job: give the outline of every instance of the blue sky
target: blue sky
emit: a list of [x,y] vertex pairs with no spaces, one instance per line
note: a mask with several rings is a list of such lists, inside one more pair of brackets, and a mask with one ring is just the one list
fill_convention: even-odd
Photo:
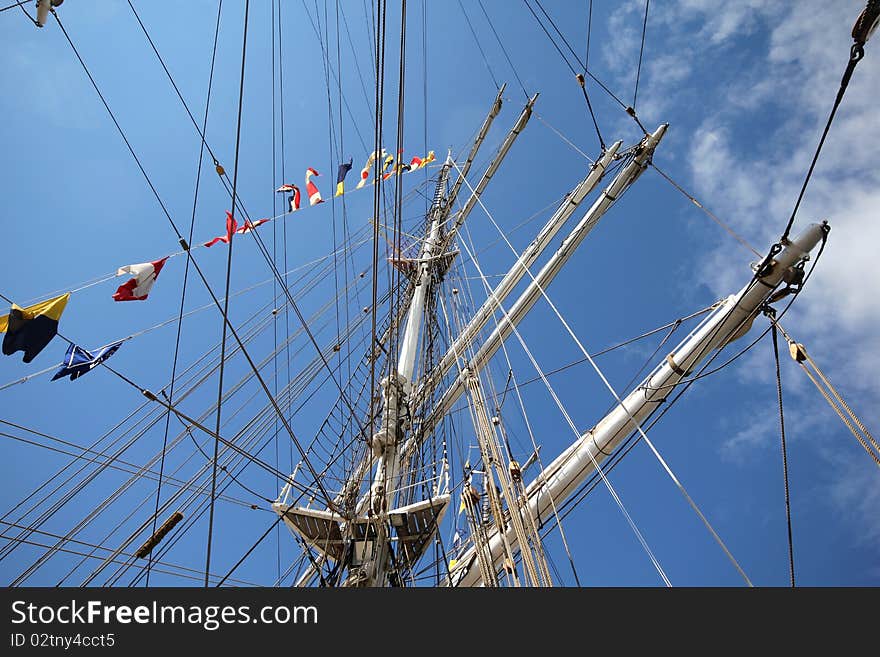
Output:
[[[671,129],[654,156],[656,163],[763,252],[783,229],[847,61],[851,25],[862,3],[680,1],[651,3],[637,110],[648,130],[668,121]],[[37,31],[18,10],[0,13],[2,177],[7,219],[0,292],[22,303],[179,250],[174,234],[54,21]],[[740,288],[753,257],[650,169],[598,225],[547,292],[591,352],[689,314]],[[362,2],[342,2],[342,38],[337,62],[335,4],[327,3],[332,65],[341,68],[342,132],[336,82],[331,77],[332,136],[321,47],[310,22],[325,3],[283,2],[284,152],[276,90],[274,163],[271,3],[251,2],[238,188],[253,219],[279,213],[272,189],[283,181],[301,184],[306,166],[320,170],[319,187],[328,200],[340,154],[360,168],[372,142],[372,119],[355,63],[356,56],[372,103],[370,30]],[[783,325],[806,346],[870,429],[879,426],[877,276],[874,271],[880,158],[870,144],[880,83],[880,60],[870,42],[829,138],[796,225],[827,218],[833,227],[826,254]],[[787,552],[773,363],[768,339],[727,369],[696,384],[651,432],[652,440],[755,583],[787,585]],[[794,363],[783,358],[797,576],[803,585],[880,585],[877,469]],[[519,251],[529,243],[548,212],[517,230],[513,228],[567,192],[585,174],[588,161],[547,126],[552,126],[591,158],[600,148],[577,84],[523,3],[483,0],[527,92],[540,92],[534,116],[482,199]],[[187,231],[192,211],[199,139],[125,2],[65,4],[58,12],[178,226]],[[427,3],[427,62],[423,62],[422,2],[409,1],[404,144],[408,157],[430,149],[461,154],[497,91],[457,3]],[[609,478],[674,585],[740,585],[739,577],[644,444],[633,450]],[[0,418],[86,446],[139,406],[143,398],[105,370],[76,381],[49,382],[50,373],[0,391]],[[663,585],[608,492],[599,486],[564,522],[581,582],[588,585]],[[62,332],[88,348],[102,345],[177,316],[184,258],[171,259],[146,303],[114,304],[110,296],[124,279],[113,279],[74,294],[61,322]],[[188,103],[201,123],[217,5],[205,2],[134,4]],[[330,253],[346,219],[352,231],[365,226],[372,212],[372,193],[363,190],[266,226],[261,235],[281,256],[286,229],[288,270]],[[644,3],[594,2],[589,68],[628,103],[632,99]],[[206,138],[232,174],[244,3],[226,0]],[[4,514],[71,459],[3,436],[2,487]],[[477,3],[464,4],[494,77],[508,83],[505,104],[474,167],[480,172],[523,106],[524,94]],[[168,382],[174,346],[174,324],[130,340],[110,363],[141,385],[156,391]],[[271,513],[222,502],[215,527],[215,571],[226,571],[271,523]],[[553,376],[552,384],[581,430],[591,427],[612,403],[608,392],[586,364]],[[543,300],[521,324],[521,334],[543,369],[550,370],[581,356]],[[106,544],[115,547],[153,508],[135,506],[155,492],[155,482],[142,480],[76,537],[85,543],[99,542],[132,512]],[[569,444],[573,435],[541,382],[521,388],[534,432],[547,461]],[[63,535],[126,480],[120,471],[106,471],[41,527]],[[245,581],[270,584],[297,551],[285,531],[269,538],[235,574]],[[221,234],[229,198],[206,159],[195,222],[196,242]],[[504,274],[514,257],[479,207],[467,221],[474,244],[491,246],[478,258],[486,275]],[[220,317],[210,308],[184,321],[182,368],[220,339]],[[639,133],[630,119],[595,85],[588,86],[604,138],[634,143]],[[395,148],[399,10],[389,8],[385,147]],[[622,388],[658,345],[657,336],[597,361],[614,385]],[[238,239],[233,254],[232,291],[268,280],[272,274],[250,239]],[[586,47],[587,3],[543,3],[579,53]],[[29,366],[17,356],[0,359],[0,385],[53,366],[66,347],[58,338]],[[169,562],[203,569],[206,523],[202,519],[168,555]],[[230,317],[238,327],[271,301],[271,283],[232,299]],[[238,431],[263,402],[252,383],[230,401],[228,432]],[[294,419],[294,432],[310,439],[332,396],[325,386]],[[226,255],[223,245],[194,253],[215,291],[222,293]],[[140,466],[162,446],[162,421],[119,457]],[[54,586],[80,559],[67,553],[49,561],[26,582]],[[45,549],[23,545],[0,563],[0,581],[9,582]],[[216,375],[180,406],[195,415],[216,401]],[[302,310],[311,315],[334,291],[329,277],[302,294]],[[279,482],[251,467],[241,481],[274,500]],[[190,475],[204,460],[186,439],[170,461]],[[561,583],[574,583],[557,535],[548,540]],[[507,341],[519,380],[536,376],[518,343]],[[200,280],[189,280],[187,309],[211,302]],[[417,198],[404,209],[404,224],[417,230],[425,202]],[[512,439],[526,456],[524,423],[511,412]],[[249,347],[256,359],[272,352],[271,330]],[[248,370],[239,356],[227,368],[227,387]],[[300,338],[293,368],[312,357],[311,346]],[[363,249],[351,263],[350,280],[370,262]],[[503,387],[507,367],[497,358],[492,368],[496,387]],[[424,189],[423,174],[408,174],[403,190]],[[151,584],[197,583],[156,572]],[[234,484],[226,492],[249,502],[267,505]],[[78,584],[92,571],[84,564],[65,583]],[[332,321],[316,332],[323,343],[335,331]],[[349,303],[355,315],[370,301],[361,295]],[[477,300],[486,298],[478,280],[468,281]],[[280,447],[277,464],[283,471],[287,447]],[[262,456],[276,463],[272,444]]]

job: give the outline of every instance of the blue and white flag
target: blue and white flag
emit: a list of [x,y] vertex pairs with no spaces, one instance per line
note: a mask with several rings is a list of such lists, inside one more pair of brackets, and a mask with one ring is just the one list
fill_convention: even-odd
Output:
[[83,375],[102,363],[116,352],[124,341],[120,341],[102,348],[93,353],[73,344],[69,346],[62,366],[53,377],[53,381],[69,375],[71,381]]

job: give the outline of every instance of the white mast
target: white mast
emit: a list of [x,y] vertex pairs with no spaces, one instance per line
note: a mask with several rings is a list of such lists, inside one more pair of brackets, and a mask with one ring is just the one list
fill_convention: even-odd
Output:
[[[428,230],[417,260],[407,262],[417,267],[412,277],[413,292],[405,307],[406,317],[397,364],[393,373],[381,381],[383,407],[380,416],[380,428],[371,438],[372,455],[362,460],[336,500],[338,505],[358,490],[372,466],[376,466],[370,491],[356,504],[354,518],[343,518],[337,510],[322,510],[291,506],[286,502],[290,484],[285,486],[273,507],[289,527],[301,535],[311,547],[319,551],[319,564],[329,557],[336,561],[345,561],[349,572],[348,585],[382,586],[394,582],[389,567],[394,559],[398,571],[415,562],[442,518],[449,496],[437,489],[434,497],[399,508],[394,507],[401,463],[400,444],[409,429],[409,410],[415,381],[421,330],[429,297],[433,292],[433,279],[445,271],[453,255],[446,253],[451,239],[448,232],[442,231],[450,212],[452,195],[457,193],[502,104],[502,87],[484,121],[450,195],[446,196],[446,185],[452,162],[450,154],[443,166],[430,213]],[[484,188],[529,120],[537,95],[529,100],[481,179],[480,189]],[[314,563],[297,583],[306,584],[317,572]],[[397,549],[391,554],[392,529],[397,535]],[[460,226],[468,214],[459,212],[455,226]],[[372,357],[377,357],[377,346],[373,345]],[[382,342],[394,329],[390,327]]]
[[[371,445],[373,455],[378,461],[370,491],[369,511],[379,517],[376,541],[369,555],[364,555],[361,572],[365,578],[360,584],[371,586],[386,585],[386,569],[389,559],[389,543],[388,528],[383,516],[394,506],[401,460],[399,450],[402,438],[409,426],[401,421],[401,415],[413,390],[415,366],[428,292],[433,292],[432,278],[438,270],[436,260],[443,256],[457,228],[461,226],[480,192],[488,183],[531,116],[532,108],[537,98],[536,93],[528,102],[481,179],[478,189],[459,214],[452,230],[442,237],[440,227],[448,215],[451,205],[446,195],[446,181],[453,163],[450,152],[441,171],[430,216],[430,225],[419,254],[414,290],[400,346],[396,377],[387,377],[381,381],[384,401],[381,428],[372,436]],[[452,190],[456,193],[492,121],[500,109],[502,89],[480,130],[462,173]]]
[[365,575],[362,585],[381,586],[386,583],[386,570],[390,538],[384,516],[394,505],[400,460],[398,453],[399,444],[406,428],[401,419],[401,413],[412,390],[415,366],[428,292],[432,286],[433,266],[432,260],[439,255],[440,241],[440,222],[444,214],[446,181],[453,161],[449,153],[438,180],[433,207],[430,212],[430,227],[421,247],[415,277],[415,288],[410,305],[402,338],[396,372],[382,381],[384,404],[380,428],[372,437],[371,445],[373,456],[378,460],[370,495],[370,512],[377,517],[377,539],[368,554],[364,554],[361,572]]
[[456,361],[491,319],[493,313],[504,301],[587,196],[601,181],[607,168],[613,160],[623,142],[617,141],[597,160],[586,177],[569,193],[564,201],[539,232],[537,236],[523,251],[518,259],[457,337],[431,374],[431,378],[425,382],[418,392],[415,404],[432,391],[453,366]]
[[[431,222],[428,234],[422,244],[418,262],[418,271],[415,282],[415,288],[409,310],[401,343],[397,370],[407,395],[411,392],[414,381],[414,372],[421,326],[424,315],[426,298],[430,280],[432,258],[440,255],[440,222],[445,201],[441,201],[431,212]],[[448,154],[438,185],[438,197],[442,199],[443,190],[452,162],[451,154]]]
[[448,195],[447,204],[447,213],[454,203],[456,199],[461,186],[471,167],[478,151],[486,137],[493,121],[497,116],[501,110],[503,99],[503,94],[506,88],[506,82],[499,89],[492,107],[489,112],[482,125],[467,157],[463,165],[460,169],[460,173]]
[[[661,124],[654,133],[645,138],[636,156],[613,180],[594,203],[582,219],[563,241],[559,248],[517,299],[504,317],[498,321],[496,328],[479,348],[476,354],[444,393],[431,415],[426,418],[414,440],[407,445],[405,456],[412,456],[418,446],[418,440],[426,437],[453,406],[464,391],[467,378],[473,373],[478,372],[486,365],[515,327],[535,304],[538,299],[606,211],[629,186],[634,183],[648,165],[656,147],[666,132],[667,124]],[[501,300],[493,293],[463,333],[463,338],[472,339],[489,319]],[[448,370],[464,352],[467,342],[456,340],[442,360],[440,376]],[[526,272],[522,259],[514,264],[513,271],[517,272],[518,280]],[[507,289],[503,281],[499,288],[505,295],[511,291],[515,283]],[[537,254],[529,258],[533,262]]]
[[[811,224],[795,241],[786,244],[785,248],[737,294],[728,297],[633,391],[592,429],[584,434],[549,465],[527,488],[528,503],[536,518],[549,518],[552,503],[559,505],[572,495],[601,461],[611,454],[616,447],[663,403],[675,385],[683,379],[712,351],[745,334],[759,309],[771,296],[778,285],[792,275],[796,266],[809,258],[809,253],[829,231],[828,224]],[[459,565],[451,574],[452,584],[459,586],[472,586],[480,583],[480,573],[473,567],[475,553],[472,547],[459,561]],[[487,544],[496,565],[502,553],[502,541],[497,529]],[[516,542],[516,536],[508,529],[507,542]]]
[[[515,124],[502,143],[498,152],[488,166],[473,192],[466,202],[463,208],[457,213],[452,226],[445,234],[443,242],[444,251],[454,239],[458,231],[471,211],[475,206],[480,196],[500,166],[515,141],[527,124],[531,116],[532,110],[539,94],[535,93],[528,101]],[[453,190],[457,194],[459,186],[467,173],[467,168],[464,168]],[[469,167],[469,161],[465,167]]]

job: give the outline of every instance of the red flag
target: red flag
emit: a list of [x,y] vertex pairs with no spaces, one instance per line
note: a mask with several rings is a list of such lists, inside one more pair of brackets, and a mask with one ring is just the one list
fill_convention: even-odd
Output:
[[238,227],[237,222],[234,218],[231,213],[227,211],[226,214],[226,222],[227,234],[223,236],[219,236],[208,242],[204,243],[204,247],[210,247],[219,242],[230,243],[233,233],[237,231]]
[[123,301],[146,300],[151,289],[168,258],[166,257],[156,261],[125,266],[118,269],[117,275],[133,274],[134,278],[119,286],[116,293],[111,296],[116,301]]
[[238,228],[235,232],[243,234],[255,230],[259,226],[269,221],[269,219],[261,219],[253,222],[246,220],[244,226],[240,228]]

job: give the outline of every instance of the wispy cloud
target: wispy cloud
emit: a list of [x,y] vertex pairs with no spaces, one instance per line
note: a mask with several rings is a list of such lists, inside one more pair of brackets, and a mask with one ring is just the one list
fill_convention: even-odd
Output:
[[[671,120],[677,133],[691,136],[665,145],[660,160],[689,163],[677,172],[701,199],[761,250],[776,240],[787,221],[838,88],[851,43],[849,29],[862,4],[749,0],[721,4],[710,0],[681,0],[651,7],[648,41],[653,63],[644,68],[638,111],[643,120]],[[880,95],[880,45],[871,42],[853,77],[800,210],[794,234],[808,222],[827,219],[833,228],[827,248],[811,282],[783,321],[789,330],[807,346],[832,380],[837,382],[870,426],[880,422],[880,390],[878,386],[880,305],[877,265],[880,242],[880,151],[874,144],[871,130],[876,124],[876,100]],[[867,457],[857,449],[845,449],[846,463],[836,451],[822,452],[832,474],[825,483],[825,496],[872,541],[880,541],[880,478],[860,466]],[[624,54],[638,48],[644,2],[633,0],[616,9],[609,26],[620,39],[605,59],[621,86],[634,83],[631,62]],[[774,407],[764,414],[742,413],[743,424],[720,447],[723,457],[740,464],[779,439]],[[720,233],[717,245],[707,245],[701,260],[711,290],[721,297],[742,285],[741,270],[728,266],[736,246]],[[802,432],[833,425],[837,419],[809,383],[797,378],[797,385],[788,385],[789,400],[801,410],[790,419]],[[770,355],[763,350],[742,360],[741,377],[766,378]]]
[[839,474],[830,486],[831,500],[835,507],[841,511],[861,528],[861,540],[872,545],[880,545],[880,514],[876,513],[880,505],[880,480],[876,475],[876,469],[865,467],[865,459],[840,458],[837,465]]

